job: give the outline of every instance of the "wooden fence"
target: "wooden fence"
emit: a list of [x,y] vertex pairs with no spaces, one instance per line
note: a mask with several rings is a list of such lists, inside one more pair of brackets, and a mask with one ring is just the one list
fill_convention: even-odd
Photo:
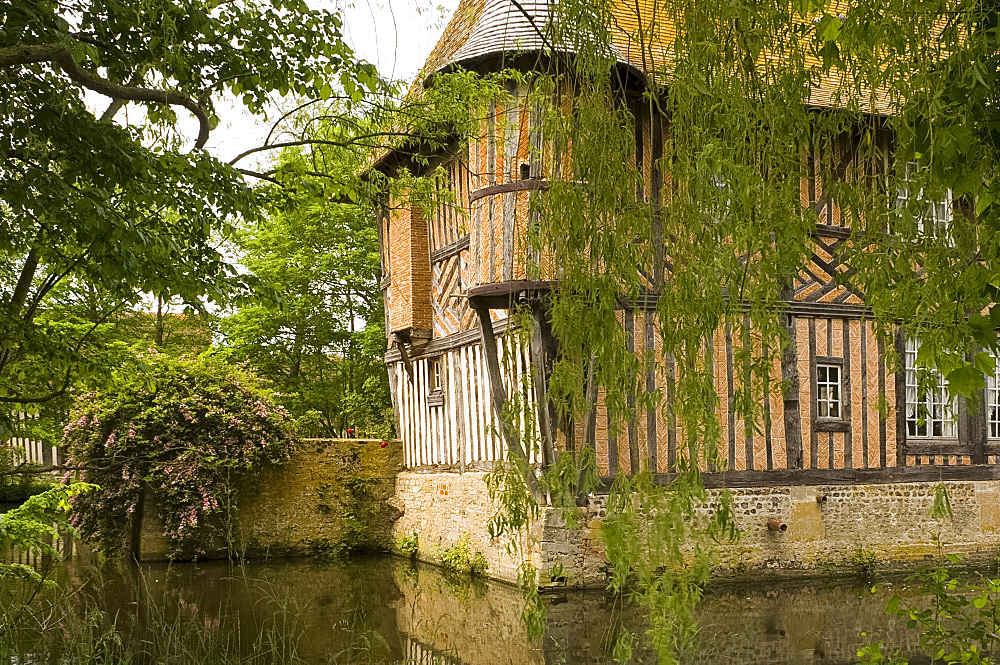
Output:
[[46,443],[30,435],[30,425],[38,416],[21,412],[15,416],[16,426],[15,435],[9,439],[6,445],[14,450],[16,464],[25,463],[39,465],[45,467],[60,466],[63,462],[63,455],[61,450],[57,447]]

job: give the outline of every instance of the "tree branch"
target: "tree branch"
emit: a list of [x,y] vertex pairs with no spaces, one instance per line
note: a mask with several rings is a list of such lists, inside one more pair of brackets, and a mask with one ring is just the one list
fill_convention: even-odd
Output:
[[264,142],[264,145],[269,145],[274,133],[281,123],[287,118],[311,105],[321,101],[317,99],[308,101],[285,113],[273,124]]
[[[71,365],[66,369],[66,373],[62,387],[44,396],[27,398],[14,396],[10,397],[0,396],[0,403],[42,404],[56,398],[66,393],[72,384],[72,374],[73,366]],[[87,331],[77,342],[74,348],[74,352],[78,353],[86,341],[96,329],[112,315],[127,303],[127,301],[123,301],[102,315],[97,321],[95,321]]]
[[198,119],[200,127],[194,149],[202,149],[207,142],[210,130],[208,114],[204,108],[192,99],[176,91],[165,91],[139,87],[115,84],[93,72],[83,69],[65,46],[57,44],[44,44],[40,45],[28,45],[0,48],[0,67],[8,67],[49,62],[57,64],[72,81],[84,87],[116,100],[159,103],[182,106],[191,112]]
[[281,185],[282,183],[271,175],[269,174],[242,168],[235,169],[241,174],[263,180],[276,184]]
[[342,141],[337,141],[318,139],[308,139],[283,142],[260,146],[244,151],[231,160],[228,164],[233,165],[247,156],[260,152],[287,147],[314,145],[324,145],[336,147],[349,147],[353,145],[363,145],[364,140],[388,136],[413,137],[413,133],[403,132],[378,132],[369,134],[361,135]]

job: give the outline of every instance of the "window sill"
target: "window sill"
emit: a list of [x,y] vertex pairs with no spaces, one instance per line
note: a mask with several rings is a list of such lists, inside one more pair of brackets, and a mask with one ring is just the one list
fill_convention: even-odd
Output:
[[818,432],[846,432],[850,430],[850,424],[847,420],[833,419],[826,420],[818,419],[814,426],[814,430]]
[[427,405],[430,407],[440,407],[444,405],[444,397],[442,389],[437,389],[432,391],[427,394]]
[[970,444],[961,442],[957,437],[919,437],[908,435],[905,440],[904,446],[905,454],[910,455],[934,455],[938,454],[959,455],[971,455],[973,451]]

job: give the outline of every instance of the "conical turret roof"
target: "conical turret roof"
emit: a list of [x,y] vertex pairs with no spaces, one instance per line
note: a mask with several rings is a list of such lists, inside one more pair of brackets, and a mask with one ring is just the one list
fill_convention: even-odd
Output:
[[[457,64],[466,65],[486,56],[546,49],[548,45],[545,36],[555,0],[462,0],[423,67],[426,74]],[[645,74],[655,72],[666,75],[671,67],[676,30],[672,22],[663,16],[657,0],[614,0],[609,28],[612,46],[619,61]],[[835,71],[822,76],[810,91],[809,103],[819,106],[836,106],[836,90],[843,74]],[[879,99],[877,112],[886,113],[886,100]],[[810,65],[819,63],[810,57]]]
[[[429,73],[454,64],[463,64],[484,56],[521,51],[541,50],[549,46],[545,37],[551,14],[552,0],[462,0],[423,68]],[[653,12],[651,0],[640,0],[636,2],[616,2],[613,24],[610,28],[616,55],[624,63],[640,67],[643,63],[642,53],[631,37],[640,30],[644,16]],[[655,62],[645,62],[646,66],[663,64],[663,45],[673,39],[673,33],[660,25],[653,49],[647,44],[646,60],[653,53]]]

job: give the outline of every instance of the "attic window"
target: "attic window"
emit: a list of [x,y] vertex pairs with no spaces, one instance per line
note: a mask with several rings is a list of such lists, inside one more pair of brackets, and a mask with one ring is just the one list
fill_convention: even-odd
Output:
[[443,387],[443,369],[440,357],[428,359],[427,363],[428,379],[428,387],[427,400],[428,406],[432,407],[443,406],[444,402]]

